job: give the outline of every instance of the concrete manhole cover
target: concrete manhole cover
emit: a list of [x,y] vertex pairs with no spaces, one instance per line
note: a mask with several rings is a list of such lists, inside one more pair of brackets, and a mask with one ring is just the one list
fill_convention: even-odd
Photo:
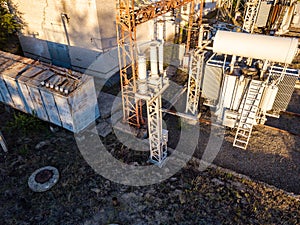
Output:
[[54,186],[58,181],[59,177],[59,173],[57,169],[55,167],[49,166],[45,166],[47,167],[43,167],[35,171],[31,175],[28,180],[28,185],[31,190],[35,192],[43,192],[48,190]]

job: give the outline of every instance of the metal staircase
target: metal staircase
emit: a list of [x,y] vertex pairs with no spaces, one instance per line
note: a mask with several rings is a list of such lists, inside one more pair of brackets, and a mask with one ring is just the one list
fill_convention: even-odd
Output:
[[238,125],[235,137],[233,144],[233,146],[238,147],[244,149],[246,149],[250,138],[253,126],[256,122],[256,117],[258,109],[259,104],[261,99],[263,90],[261,81],[253,80],[251,80],[250,83],[247,93],[240,107],[241,111],[240,119]]

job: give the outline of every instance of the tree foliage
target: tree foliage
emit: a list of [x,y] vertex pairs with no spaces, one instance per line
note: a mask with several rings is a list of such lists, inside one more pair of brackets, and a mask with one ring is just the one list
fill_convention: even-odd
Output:
[[17,21],[16,16],[10,12],[9,7],[9,0],[0,0],[0,41],[2,42],[6,40],[12,35],[16,32],[21,28],[21,24]]

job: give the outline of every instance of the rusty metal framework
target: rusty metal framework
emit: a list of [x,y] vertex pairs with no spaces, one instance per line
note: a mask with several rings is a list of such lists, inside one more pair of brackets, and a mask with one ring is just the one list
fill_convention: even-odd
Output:
[[[134,18],[132,14],[134,7],[134,0],[117,0],[116,26],[118,42],[118,52],[120,71],[121,89],[122,93],[123,115],[123,121],[126,121],[130,124],[139,127],[140,125],[140,108],[138,102],[136,102],[134,94],[136,91],[136,73],[135,56],[136,52],[134,43],[136,39],[136,26]],[[131,72],[131,77],[127,74]]]
[[141,102],[135,100],[137,71],[136,54],[136,29],[138,25],[162,15],[172,10],[180,7],[195,0],[165,0],[145,5],[141,7],[135,7],[135,0],[116,0],[116,5],[117,9],[116,16],[116,26],[117,34],[118,52],[120,72],[123,109],[123,121],[127,122],[131,125],[138,127],[143,123],[141,108]]

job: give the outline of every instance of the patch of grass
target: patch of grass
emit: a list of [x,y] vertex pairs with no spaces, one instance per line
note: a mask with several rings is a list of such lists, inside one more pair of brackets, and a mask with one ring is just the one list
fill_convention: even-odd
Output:
[[13,117],[14,117],[13,121],[8,122],[6,126],[6,130],[11,133],[20,132],[24,135],[27,135],[32,133],[45,132],[47,129],[46,125],[39,119],[38,118],[31,115],[25,114],[26,113],[17,112],[16,114],[15,112]]
[[18,149],[18,153],[21,155],[23,155],[23,156],[28,154],[29,148],[28,150],[28,145],[26,144],[22,146]]

